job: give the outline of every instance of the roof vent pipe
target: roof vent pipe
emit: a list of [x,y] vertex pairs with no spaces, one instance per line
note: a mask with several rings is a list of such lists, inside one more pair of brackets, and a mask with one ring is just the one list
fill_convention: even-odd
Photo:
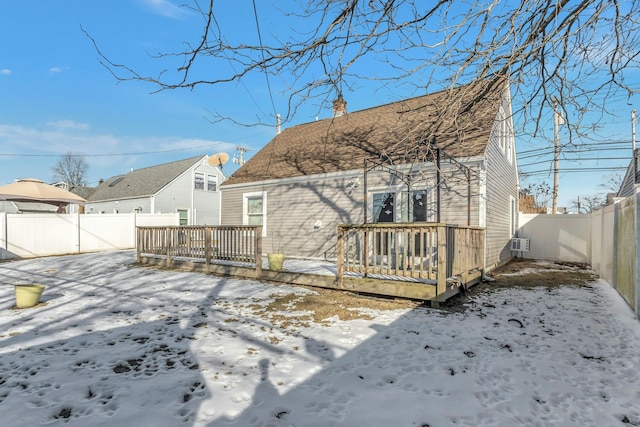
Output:
[[276,116],[276,133],[279,134],[281,133],[281,117],[279,113],[277,113]]

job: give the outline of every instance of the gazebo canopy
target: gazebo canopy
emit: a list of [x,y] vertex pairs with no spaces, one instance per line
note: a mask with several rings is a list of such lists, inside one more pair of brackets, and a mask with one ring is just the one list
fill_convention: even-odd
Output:
[[0,187],[0,200],[23,202],[35,202],[51,204],[62,208],[68,204],[76,204],[84,206],[86,200],[79,196],[66,190],[44,183],[43,181],[31,178],[21,179],[14,183],[8,184]]

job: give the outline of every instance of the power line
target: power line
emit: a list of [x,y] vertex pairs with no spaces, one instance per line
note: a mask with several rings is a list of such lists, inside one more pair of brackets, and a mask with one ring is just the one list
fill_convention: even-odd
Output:
[[[618,171],[627,170],[627,166],[622,167],[601,167],[579,168],[560,168],[559,173],[579,173],[602,172],[611,172]],[[531,176],[536,175],[551,174],[553,171],[549,169],[541,170],[527,172],[521,171],[520,174],[522,176]]]
[[[177,148],[169,150],[144,151],[138,152],[112,153],[93,154],[71,153],[43,154],[9,153],[0,153],[0,156],[13,157],[57,157],[69,155],[73,157],[107,157],[130,156],[142,156],[148,154],[154,154],[171,153],[179,151],[185,151],[198,150],[202,148],[212,148],[224,143],[217,143],[213,144],[201,145],[195,147]],[[260,134],[255,134],[255,136]]]
[[[584,143],[578,144],[564,145],[564,147],[569,147],[573,146],[571,149],[594,146],[595,147],[603,145],[629,144],[632,141],[628,140],[605,140],[593,143]],[[517,154],[519,158],[521,154],[526,154],[549,149],[553,150],[552,146],[548,147],[545,147],[532,149],[528,150],[518,151]]]
[[[254,14],[257,31],[260,47],[263,63],[264,65],[265,61],[264,48],[262,40],[259,22],[257,9],[255,0],[252,1],[253,4]],[[274,114],[277,114],[273,97],[266,65],[262,67],[264,72],[266,80],[267,86],[268,91]]]

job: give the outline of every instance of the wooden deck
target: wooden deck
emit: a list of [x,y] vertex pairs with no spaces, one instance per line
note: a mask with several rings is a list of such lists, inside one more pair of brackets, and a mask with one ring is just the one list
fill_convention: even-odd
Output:
[[436,304],[458,293],[460,288],[479,282],[482,276],[484,229],[469,227],[455,227],[442,224],[369,224],[365,225],[341,225],[338,229],[338,257],[334,274],[313,274],[300,267],[295,271],[286,268],[278,272],[263,267],[261,227],[241,226],[218,226],[137,227],[137,259],[140,264],[153,265],[238,278],[270,281],[410,299],[429,301]]

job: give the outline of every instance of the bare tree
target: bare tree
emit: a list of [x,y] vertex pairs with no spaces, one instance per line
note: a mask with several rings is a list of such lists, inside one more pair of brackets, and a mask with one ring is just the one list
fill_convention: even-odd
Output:
[[83,155],[69,152],[59,158],[52,170],[54,180],[60,180],[66,182],[69,188],[81,185],[84,185],[85,177],[88,167],[88,166]]
[[553,192],[551,186],[545,181],[539,181],[541,182],[530,183],[520,191],[523,196],[531,196],[532,202],[531,208],[535,210],[540,210],[546,208],[551,200]]
[[640,0],[547,0],[511,2],[465,0],[425,2],[418,0],[326,0],[307,2],[290,2],[271,12],[280,14],[272,31],[286,29],[286,33],[260,33],[260,16],[265,12],[254,5],[255,31],[230,32],[230,21],[214,7],[214,1],[193,0],[187,7],[202,16],[202,29],[199,39],[185,41],[183,51],[155,53],[159,72],[155,75],[144,75],[97,49],[105,65],[119,81],[132,80],[151,83],[156,91],[238,82],[256,73],[287,83],[288,104],[283,123],[290,119],[300,105],[311,98],[319,99],[321,109],[368,78],[393,87],[414,85],[416,94],[422,94],[497,75],[508,76],[519,100],[521,125],[533,122],[532,133],[544,135],[549,131],[541,124],[557,98],[572,132],[580,132],[580,124],[585,114],[595,111],[605,114],[612,94],[622,93],[629,96],[638,90],[628,83],[627,71],[638,67],[640,54],[640,27],[637,16]]
[[605,205],[606,203],[606,197],[601,194],[592,194],[594,195],[581,196],[583,197],[577,196],[577,198],[570,203],[572,203],[572,207],[576,208],[578,213],[589,213]]
[[604,188],[607,192],[612,193],[618,193],[622,184],[623,180],[623,176],[620,174],[610,174],[603,177],[603,182],[600,183],[600,186]]

